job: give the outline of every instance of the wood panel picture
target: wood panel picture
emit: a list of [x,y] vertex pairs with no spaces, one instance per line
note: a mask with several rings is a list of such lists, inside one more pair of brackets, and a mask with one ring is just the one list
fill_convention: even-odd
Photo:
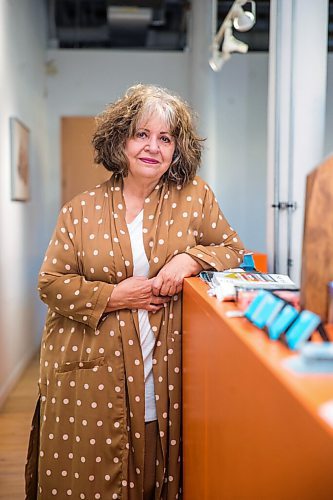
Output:
[[10,125],[11,149],[11,199],[17,201],[28,201],[30,196],[29,179],[29,134],[30,134],[29,130],[21,121],[16,118],[10,118]]

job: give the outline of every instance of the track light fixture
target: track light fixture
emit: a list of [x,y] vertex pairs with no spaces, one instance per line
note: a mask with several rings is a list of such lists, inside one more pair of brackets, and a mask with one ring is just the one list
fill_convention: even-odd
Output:
[[[235,5],[235,11],[234,9],[235,16],[233,19],[233,24],[236,29],[241,32],[250,31],[248,30],[252,29],[256,21],[256,5],[254,0],[249,2],[244,2],[241,4]],[[242,6],[246,3],[251,3],[251,11],[244,11]]]
[[[209,61],[210,67],[215,71],[219,71],[225,62],[230,59],[232,53],[235,52],[246,53],[248,50],[248,45],[240,40],[236,39],[233,35],[232,27],[242,32],[250,30],[254,25],[256,21],[256,10],[255,1],[235,0],[232,5],[218,31],[213,37],[211,48],[211,57]],[[251,4],[251,10],[244,10],[243,6],[248,3]],[[216,0],[212,0],[215,8],[213,9],[216,13]]]

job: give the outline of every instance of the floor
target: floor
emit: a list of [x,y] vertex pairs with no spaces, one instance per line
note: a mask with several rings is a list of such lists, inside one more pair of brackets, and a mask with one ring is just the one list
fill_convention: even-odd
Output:
[[32,361],[11,393],[5,404],[0,410],[0,500],[23,500],[25,496],[24,491],[24,470],[31,422],[37,395],[37,386],[39,366],[38,357],[35,357]]

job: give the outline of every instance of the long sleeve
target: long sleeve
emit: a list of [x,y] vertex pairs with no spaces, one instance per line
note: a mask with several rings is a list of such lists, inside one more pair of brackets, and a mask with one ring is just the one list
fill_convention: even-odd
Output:
[[81,246],[80,237],[80,219],[72,217],[73,208],[68,204],[63,207],[58,218],[57,224],[45,256],[40,272],[38,284],[41,299],[48,305],[50,309],[70,319],[86,324],[92,328],[96,329],[114,288],[113,284],[100,281],[88,281],[83,274],[80,259]]
[[211,189],[205,184],[205,195],[202,201],[202,208],[199,238],[199,244],[187,250],[186,253],[188,254],[202,265],[204,270],[211,269],[219,271],[238,266],[243,261],[244,246],[236,232],[230,226],[223,214]]

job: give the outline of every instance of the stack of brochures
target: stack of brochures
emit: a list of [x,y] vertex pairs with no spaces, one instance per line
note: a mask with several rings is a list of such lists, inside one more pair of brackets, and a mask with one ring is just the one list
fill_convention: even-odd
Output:
[[235,300],[236,296],[236,290],[257,290],[261,289],[272,290],[289,290],[293,291],[298,289],[294,282],[286,275],[262,273],[255,271],[246,271],[240,268],[230,269],[222,272],[206,271],[201,272],[199,276],[212,287],[211,288],[210,295],[215,295],[220,300]]
[[296,290],[297,288],[295,284],[287,275],[275,274],[271,274],[252,271],[245,271],[238,269],[232,269],[225,271],[212,273],[211,280],[210,280],[213,287],[221,286],[225,284],[230,284],[234,286],[249,289],[258,289],[256,288],[272,290]]

